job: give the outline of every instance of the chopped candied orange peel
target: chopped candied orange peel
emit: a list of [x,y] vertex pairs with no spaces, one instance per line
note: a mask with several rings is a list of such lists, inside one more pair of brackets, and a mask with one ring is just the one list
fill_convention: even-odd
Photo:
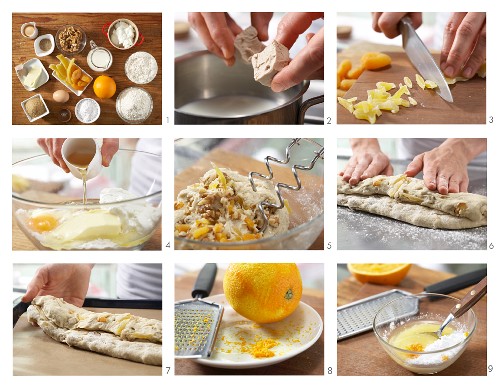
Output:
[[343,79],[340,83],[339,87],[341,90],[348,91],[356,81],[356,79]]

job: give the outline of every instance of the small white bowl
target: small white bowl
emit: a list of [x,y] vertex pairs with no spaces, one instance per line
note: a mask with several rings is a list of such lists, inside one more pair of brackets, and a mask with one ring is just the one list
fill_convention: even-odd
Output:
[[[94,99],[90,98],[82,98],[75,106],[75,115],[77,119],[81,122],[85,124],[90,124],[95,122],[100,116],[101,111],[99,103]],[[79,107],[79,105],[86,101],[86,100],[90,100],[97,105],[98,112],[97,116],[94,120],[87,122],[83,120],[78,111]]]
[[[45,68],[40,60],[36,58],[33,58],[19,66],[16,66],[15,71],[16,69],[16,74],[19,80],[23,86],[27,91],[33,91],[35,90],[44,84],[49,81],[49,75]],[[38,83],[34,88],[26,86],[23,81],[26,75],[31,69],[38,67],[42,69],[42,73],[39,78]]]
[[[21,102],[21,106],[29,121],[29,122],[33,122],[49,114],[50,112],[41,94],[37,94]],[[34,98],[39,98],[41,99],[44,106],[45,106],[46,112],[43,114],[37,117],[33,118],[28,114],[25,108],[25,103]]]
[[[34,44],[35,54],[39,57],[43,57],[51,54],[54,50],[55,46],[55,42],[54,38],[52,34],[45,34],[36,38],[35,42],[34,40]],[[43,51],[40,47],[40,43],[43,39],[47,39],[51,42],[51,46],[49,50],[45,51]]]

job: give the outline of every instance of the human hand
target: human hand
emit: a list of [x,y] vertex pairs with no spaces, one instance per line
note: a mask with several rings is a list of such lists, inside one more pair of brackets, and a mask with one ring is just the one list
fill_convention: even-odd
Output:
[[360,181],[380,174],[385,175],[393,175],[393,168],[388,157],[382,152],[376,139],[351,139],[351,147],[353,151],[353,154],[343,171],[338,175],[342,176],[344,181],[348,182],[352,186],[357,185]]
[[446,76],[452,78],[461,75],[467,78],[471,78],[477,72],[479,68],[486,60],[486,12],[457,12],[452,14],[446,25],[444,33],[443,44],[440,59],[440,66]]
[[[324,28],[322,28],[315,34],[309,34],[306,36],[307,44],[288,65],[275,76],[272,81],[271,87],[273,91],[278,92],[286,90],[304,80],[319,79],[324,79]],[[278,26],[278,30],[276,40],[290,49],[301,34],[307,30],[314,20],[325,17],[323,13],[315,12],[299,12],[295,13],[288,13],[283,17]]]
[[372,26],[375,31],[384,33],[385,36],[391,39],[397,37],[400,33],[398,26],[400,20],[405,16],[407,16],[411,19],[413,27],[416,29],[421,26],[422,22],[422,12],[372,12]]
[[444,195],[450,193],[467,192],[469,182],[467,168],[468,163],[475,157],[482,152],[486,150],[486,139],[448,139],[442,143],[439,147],[435,148],[428,152],[417,155],[407,167],[405,175],[413,177],[423,170],[423,177],[426,187],[431,190],[435,190]]
[[[190,12],[188,18],[189,22],[196,31],[202,41],[209,51],[223,59],[228,66],[232,66],[235,60],[234,53],[234,40],[237,35],[242,32],[242,28],[231,18],[227,12]],[[253,12],[251,15],[251,24],[255,27],[258,32],[258,38],[262,41],[268,40],[268,26],[273,14],[272,12]]]
[[36,296],[51,295],[55,297],[62,298],[67,302],[80,307],[82,306],[89,287],[90,275],[94,264],[48,264],[39,268],[33,278],[28,285],[26,293],[21,300],[24,302],[31,302]]
[[[68,167],[63,159],[61,151],[65,138],[38,138],[37,141],[38,145],[43,149],[46,154],[50,156],[54,164],[61,167],[66,173],[70,172]],[[114,155],[118,151],[119,145],[119,139],[115,138],[104,138],[101,148],[102,162],[102,166],[108,167]]]

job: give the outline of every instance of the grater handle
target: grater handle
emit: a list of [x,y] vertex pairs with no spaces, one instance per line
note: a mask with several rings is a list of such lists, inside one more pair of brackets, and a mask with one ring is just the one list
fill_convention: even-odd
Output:
[[457,276],[451,278],[428,286],[424,288],[425,292],[429,293],[448,294],[465,288],[476,284],[484,278],[487,274],[487,269],[485,268]]
[[214,263],[207,263],[201,270],[196,280],[192,293],[192,298],[203,298],[208,297],[213,287],[215,279],[217,272],[217,265]]

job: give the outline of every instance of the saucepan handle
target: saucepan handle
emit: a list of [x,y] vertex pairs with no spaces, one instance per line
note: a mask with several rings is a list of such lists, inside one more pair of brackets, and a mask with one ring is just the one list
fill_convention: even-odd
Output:
[[297,124],[302,125],[304,124],[306,111],[311,107],[320,103],[324,103],[324,95],[314,97],[307,100],[302,103],[299,110],[298,116],[298,120]]

